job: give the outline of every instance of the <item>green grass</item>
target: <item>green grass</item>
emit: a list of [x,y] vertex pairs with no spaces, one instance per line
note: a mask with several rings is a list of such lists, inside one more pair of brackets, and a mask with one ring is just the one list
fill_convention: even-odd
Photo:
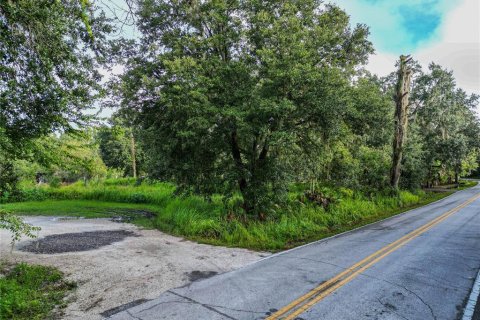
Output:
[[103,182],[84,184],[81,181],[70,185],[57,188],[51,187],[47,185],[39,187],[23,187],[22,194],[20,200],[26,201],[43,200],[97,200],[111,202],[153,204],[163,206],[171,200],[175,189],[174,185],[167,183],[144,183],[136,186],[133,179],[119,179],[117,180],[107,180]]
[[154,212],[160,209],[158,206],[142,204],[107,202],[92,200],[46,200],[42,201],[35,201],[19,202],[0,204],[0,209],[4,209],[11,212],[22,215],[68,216],[90,218],[103,218],[125,213],[129,211],[142,210]]
[[[19,214],[34,215],[80,216],[88,218],[106,217],[127,214],[136,210],[144,210],[155,213],[156,217],[149,219],[143,218],[132,221],[141,226],[157,229],[203,243],[274,251],[286,249],[352,229],[446,197],[453,192],[432,193],[401,191],[398,196],[376,195],[368,197],[350,190],[333,190],[337,195],[337,200],[326,209],[312,204],[304,204],[296,200],[299,192],[292,193],[290,204],[277,210],[277,214],[264,221],[248,219],[232,214],[233,207],[231,202],[225,207],[218,195],[209,202],[197,196],[179,197],[173,195],[174,188],[171,184],[160,183],[135,185],[133,180],[122,179],[86,185],[79,183],[59,188],[44,187],[24,190],[25,197],[50,200],[21,202],[2,204],[0,208]],[[469,183],[462,187],[473,185]]]
[[476,186],[478,183],[478,181],[465,180],[461,180],[459,183],[459,187],[458,190],[462,190]]
[[0,319],[44,319],[52,317],[52,312],[56,307],[61,308],[65,306],[64,298],[69,290],[75,287],[74,283],[68,282],[63,279],[63,274],[55,268],[37,265],[28,265],[24,263],[20,263],[11,268],[3,265],[0,270],[1,277],[0,278]]
[[220,223],[214,220],[201,219],[202,224],[198,225],[199,220],[194,218],[189,214],[181,214],[179,217],[175,216],[166,221],[163,215],[158,217],[155,226],[160,229],[181,236],[187,234],[189,238],[200,242],[211,244],[250,248],[251,249],[276,251],[287,249],[347,231],[427,204],[442,199],[452,193],[432,193],[416,196],[403,191],[400,199],[386,198],[380,197],[372,201],[357,199],[346,199],[332,206],[328,211],[315,207],[307,206],[283,215],[279,219],[263,222],[255,221],[247,224],[236,221],[224,221]]

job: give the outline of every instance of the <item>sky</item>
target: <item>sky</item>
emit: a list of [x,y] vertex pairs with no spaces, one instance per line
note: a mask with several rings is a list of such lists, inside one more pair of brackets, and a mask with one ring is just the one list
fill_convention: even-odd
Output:
[[480,94],[480,0],[332,0],[350,15],[352,24],[362,23],[370,27],[370,39],[373,43],[377,53],[370,57],[367,69],[381,76],[389,74],[395,69],[394,65],[400,54],[411,54],[413,58],[419,61],[425,69],[432,61],[452,71],[457,81],[457,85],[469,93]]

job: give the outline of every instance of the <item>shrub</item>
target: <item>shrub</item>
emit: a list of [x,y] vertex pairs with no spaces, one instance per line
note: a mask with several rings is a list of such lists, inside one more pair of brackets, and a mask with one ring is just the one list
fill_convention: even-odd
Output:
[[49,198],[49,194],[46,189],[42,188],[35,187],[31,188],[25,188],[20,191],[18,197],[13,200],[22,201],[41,201],[45,200]]
[[54,176],[54,177],[51,178],[49,182],[49,186],[53,188],[59,188],[61,185],[61,181],[59,177]]
[[14,166],[12,162],[7,160],[3,159],[3,155],[0,155],[0,203],[6,202],[17,196],[18,196],[18,190],[17,186],[19,179],[14,169]]

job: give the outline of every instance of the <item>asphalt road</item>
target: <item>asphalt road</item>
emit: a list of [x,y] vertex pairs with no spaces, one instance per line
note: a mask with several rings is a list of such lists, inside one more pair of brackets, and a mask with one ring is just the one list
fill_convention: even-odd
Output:
[[165,292],[159,298],[115,314],[111,319],[209,319],[321,319],[325,320],[366,319],[439,319],[453,320],[461,318],[463,309],[480,267],[480,186],[457,193],[438,202],[356,230],[272,256],[237,270],[219,275]]

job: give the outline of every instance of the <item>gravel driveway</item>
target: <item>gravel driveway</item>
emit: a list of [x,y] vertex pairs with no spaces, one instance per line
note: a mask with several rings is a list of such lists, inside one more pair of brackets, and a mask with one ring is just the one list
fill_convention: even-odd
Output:
[[[107,219],[64,219],[57,217],[43,217],[26,217],[26,221],[42,228],[39,234],[40,243],[29,240],[20,241],[10,255],[9,235],[7,231],[0,229],[0,257],[12,262],[25,262],[56,266],[67,275],[68,280],[77,281],[78,287],[68,298],[71,302],[65,311],[64,319],[99,319],[121,310],[123,305],[137,303],[154,298],[170,288],[181,286],[200,279],[235,269],[260,259],[268,254],[241,249],[220,247],[199,244],[166,234],[156,230],[144,230],[130,224],[112,222]],[[27,250],[35,252],[20,251]]]

